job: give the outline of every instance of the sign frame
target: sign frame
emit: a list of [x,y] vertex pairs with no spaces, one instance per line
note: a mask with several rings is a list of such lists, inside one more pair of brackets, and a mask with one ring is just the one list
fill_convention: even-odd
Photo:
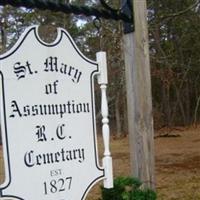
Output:
[[[0,195],[1,199],[9,197],[10,198],[24,200],[30,200],[10,194],[4,194],[4,190],[9,187],[12,181],[12,174],[11,163],[12,161],[9,156],[10,155],[10,151],[8,131],[8,116],[6,104],[6,92],[4,78],[4,72],[2,72],[4,66],[1,65],[1,61],[5,60],[17,52],[32,32],[40,45],[50,48],[54,47],[62,41],[62,37],[67,38],[79,56],[87,62],[97,67],[97,69],[92,72],[90,76],[91,102],[91,108],[93,132],[93,136],[95,160],[95,164],[97,169],[102,172],[101,175],[96,177],[87,187],[81,197],[81,200],[85,198],[90,189],[94,184],[100,180],[104,179],[104,183],[105,187],[109,188],[113,186],[112,179],[112,161],[109,150],[109,135],[108,118],[107,120],[108,112],[106,95],[107,73],[105,70],[107,70],[105,54],[102,52],[97,53],[97,62],[92,61],[84,56],[77,47],[70,35],[63,29],[59,28],[58,33],[56,40],[52,43],[48,44],[42,41],[39,36],[38,31],[38,26],[31,26],[25,31],[15,45],[6,53],[0,56],[0,68],[1,86],[1,90],[0,94],[1,98],[1,124],[3,147],[5,174],[6,178],[4,182],[0,187]],[[96,75],[98,76],[99,84],[101,84],[102,95],[102,99],[103,133],[104,143],[105,149],[103,161],[103,167],[99,167],[96,130],[95,108],[94,97],[94,76]],[[78,79],[75,80],[78,81]]]

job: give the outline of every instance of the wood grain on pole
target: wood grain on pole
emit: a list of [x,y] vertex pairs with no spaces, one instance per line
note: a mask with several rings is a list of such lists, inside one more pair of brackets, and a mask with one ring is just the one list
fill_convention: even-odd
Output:
[[133,176],[140,178],[144,183],[145,187],[155,188],[154,171],[154,142],[153,138],[154,134],[153,127],[152,104],[150,71],[149,50],[148,40],[147,17],[146,0],[133,0],[135,32],[124,35],[124,50],[126,70],[127,92],[128,115],[129,133],[130,146],[131,158],[131,164],[132,172]]

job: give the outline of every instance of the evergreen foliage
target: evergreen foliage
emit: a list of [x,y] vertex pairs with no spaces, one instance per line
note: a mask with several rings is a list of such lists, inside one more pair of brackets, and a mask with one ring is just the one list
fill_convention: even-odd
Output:
[[141,189],[142,183],[141,181],[136,178],[128,177],[119,177],[114,180],[114,188],[110,189],[108,189],[101,187],[102,195],[102,200],[156,200],[156,193],[153,191],[149,189]]
[[[188,125],[197,124],[200,120],[200,61],[199,57],[200,47],[200,25],[199,21],[200,13],[200,4],[199,0],[183,0],[179,1],[169,0],[147,0],[148,6],[149,39],[150,49],[151,68],[154,123],[156,128],[169,127],[180,125]],[[42,39],[48,42],[53,41],[53,34],[50,30],[52,26],[65,28],[71,35],[82,52],[88,57],[94,60],[96,59],[95,53],[101,50],[107,52],[108,64],[109,87],[108,87],[110,123],[115,129],[111,132],[116,132],[118,137],[123,133],[127,133],[127,124],[125,70],[123,52],[123,27],[121,21],[102,20],[99,23],[99,28],[94,26],[94,17],[87,17],[78,15],[67,15],[60,12],[56,13],[49,11],[41,11],[36,9],[14,8],[10,6],[0,7],[0,52],[2,53],[8,50],[14,44],[26,27],[34,24],[38,25],[47,26],[43,30],[41,35]],[[94,6],[99,7],[99,1],[95,0],[59,0],[64,4],[69,2],[76,5]],[[120,0],[107,0],[108,5],[115,9],[120,9]],[[97,117],[100,110],[99,98],[97,98]],[[97,97],[99,96],[97,91]]]

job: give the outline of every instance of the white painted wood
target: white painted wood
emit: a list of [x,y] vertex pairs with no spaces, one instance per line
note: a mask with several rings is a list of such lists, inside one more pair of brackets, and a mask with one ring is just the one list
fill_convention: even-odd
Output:
[[104,52],[100,51],[102,52],[97,52],[96,57],[97,61],[99,64],[100,70],[99,68],[100,72],[100,75],[98,77],[98,83],[101,84],[108,84],[107,68],[106,52]]
[[104,180],[104,188],[111,189],[109,188],[113,188],[113,171],[112,162],[112,158],[111,156],[107,156],[103,158],[103,166],[105,170],[105,176],[106,178]]
[[108,122],[109,124],[108,115],[108,106],[107,101],[106,90],[107,86],[103,84],[103,85],[100,86],[101,90],[101,96],[102,94],[101,103],[102,120],[102,129],[104,144],[105,148],[104,152],[104,156],[109,156],[111,155],[109,147],[110,132]]
[[112,188],[113,186],[113,178],[112,161],[109,144],[110,144],[110,131],[109,127],[108,110],[108,105],[106,92],[108,80],[107,79],[107,72],[106,53],[104,52],[98,52],[97,55],[97,62],[99,63],[100,73],[98,76],[98,83],[100,84],[101,92],[101,104],[102,124],[102,130],[104,145],[104,153],[103,164],[105,171],[104,187],[107,188]]

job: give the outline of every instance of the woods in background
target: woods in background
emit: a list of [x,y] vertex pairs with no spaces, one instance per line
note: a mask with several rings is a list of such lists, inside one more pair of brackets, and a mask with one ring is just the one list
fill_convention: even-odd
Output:
[[153,94],[153,98],[155,121],[157,127],[162,126],[191,125],[189,124],[198,123],[200,110],[199,108],[200,92],[199,77],[200,79],[200,22],[199,24],[200,16],[200,2],[196,0],[170,1],[159,0],[161,1],[149,1],[149,30],[151,59]]
[[[170,127],[182,125],[186,126],[199,123],[200,117],[200,0],[148,0],[148,11],[149,33],[152,82],[153,110],[155,127],[160,128],[165,126]],[[26,27],[30,25],[36,24],[45,26],[40,37],[46,41],[52,41],[55,36],[55,30],[51,27],[63,27],[71,34],[81,51],[89,58],[96,60],[95,53],[101,50],[107,52],[108,62],[108,72],[109,80],[108,97],[110,113],[110,120],[113,131],[117,137],[127,133],[127,119],[125,79],[122,36],[123,34],[123,26],[122,22],[102,20],[95,19],[94,17],[89,17],[61,14],[63,13],[53,13],[49,11],[40,11],[32,9],[18,8],[18,9],[8,6],[0,8],[0,34],[1,40],[0,49],[2,53],[11,47]],[[99,6],[99,1],[95,0],[72,0],[71,3],[81,5]],[[96,101],[96,105],[97,119],[100,115],[100,98],[99,89],[97,84]],[[120,8],[120,0],[115,1],[111,0],[107,1],[110,6],[116,9]],[[68,4],[69,0],[62,0],[63,2]]]

